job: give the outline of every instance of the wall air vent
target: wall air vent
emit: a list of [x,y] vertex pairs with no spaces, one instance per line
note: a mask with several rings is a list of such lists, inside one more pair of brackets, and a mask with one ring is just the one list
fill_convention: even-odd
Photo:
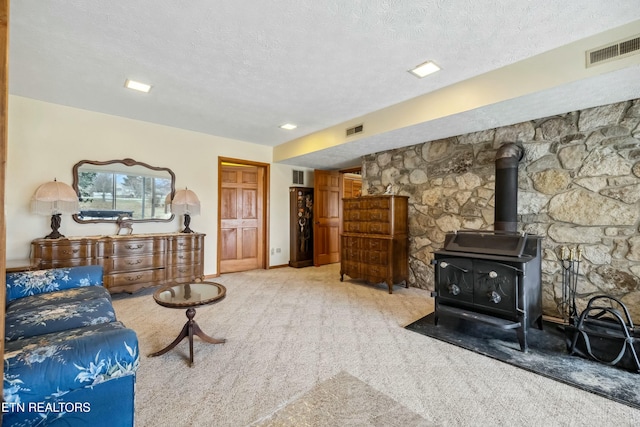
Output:
[[293,170],[293,184],[300,185],[304,185],[304,172],[299,170]]
[[346,129],[346,137],[363,132],[363,126],[362,124],[351,128]]
[[604,46],[586,51],[586,63],[587,67],[593,66],[601,63],[624,58],[625,57],[640,53],[640,34],[605,46]]

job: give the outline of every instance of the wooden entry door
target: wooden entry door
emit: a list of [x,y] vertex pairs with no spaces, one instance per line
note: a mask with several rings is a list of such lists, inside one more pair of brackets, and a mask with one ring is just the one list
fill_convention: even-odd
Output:
[[220,204],[219,213],[220,219],[219,242],[219,272],[224,273],[251,270],[265,267],[265,211],[264,206],[265,168],[254,165],[220,163]]
[[327,171],[315,170],[314,175],[314,201],[315,205],[314,218],[314,264],[316,266],[339,262],[340,260],[340,239],[341,217],[341,173],[337,171]]

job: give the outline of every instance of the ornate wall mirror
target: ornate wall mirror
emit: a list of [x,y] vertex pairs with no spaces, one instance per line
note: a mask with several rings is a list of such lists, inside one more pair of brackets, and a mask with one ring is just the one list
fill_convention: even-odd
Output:
[[128,217],[137,222],[146,222],[157,221],[168,222],[174,218],[167,205],[170,201],[175,191],[175,175],[169,168],[155,167],[128,158],[122,160],[100,161],[82,160],[73,166],[73,187],[80,199],[80,213],[72,216],[75,221],[81,223],[115,222],[120,215]]

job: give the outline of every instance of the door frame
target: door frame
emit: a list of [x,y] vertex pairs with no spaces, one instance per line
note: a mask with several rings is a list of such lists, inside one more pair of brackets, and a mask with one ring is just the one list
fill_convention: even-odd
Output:
[[222,163],[231,163],[246,166],[254,166],[263,169],[264,177],[262,184],[263,198],[262,211],[263,209],[263,219],[262,227],[263,231],[260,237],[263,248],[262,262],[264,270],[269,268],[268,258],[269,250],[269,208],[270,194],[269,190],[270,186],[270,164],[240,159],[218,156],[218,184],[217,189],[218,193],[217,208],[217,237],[216,269],[218,277],[220,275],[221,239],[221,204],[222,176]]

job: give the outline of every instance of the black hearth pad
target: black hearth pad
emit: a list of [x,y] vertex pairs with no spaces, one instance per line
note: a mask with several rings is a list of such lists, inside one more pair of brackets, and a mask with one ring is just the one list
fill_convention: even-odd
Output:
[[406,329],[455,345],[552,379],[624,404],[640,410],[640,389],[637,385],[640,380],[640,374],[635,373],[568,354],[563,331],[559,325],[544,320],[543,330],[529,328],[528,342],[529,351],[525,353],[521,352],[514,330],[505,330],[481,323],[440,315],[438,327],[434,325],[432,313],[408,325]]

